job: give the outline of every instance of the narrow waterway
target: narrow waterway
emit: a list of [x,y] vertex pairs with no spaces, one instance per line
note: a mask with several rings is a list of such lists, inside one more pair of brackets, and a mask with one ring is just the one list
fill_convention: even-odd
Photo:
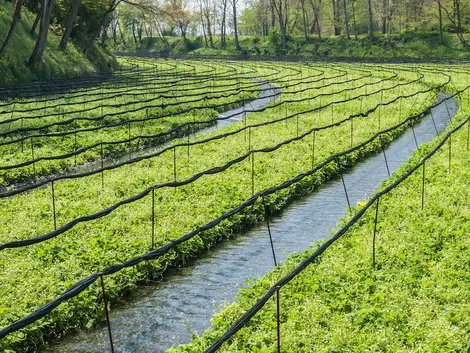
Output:
[[[262,276],[273,267],[272,254],[266,227],[261,224],[233,240],[224,242],[186,267],[173,270],[162,282],[140,288],[135,296],[111,311],[111,321],[115,351],[119,353],[138,352],[163,352],[174,344],[190,342],[191,332],[200,332],[209,327],[211,317],[224,301],[232,302],[240,287],[246,286],[246,279]],[[328,237],[340,218],[345,215],[347,204],[341,179],[327,183],[311,195],[293,203],[279,216],[270,221],[275,251],[279,260],[283,261],[289,253],[305,251],[313,241]],[[352,205],[369,197],[388,176],[384,155],[380,153],[360,163],[343,176]],[[92,330],[83,330],[68,335],[60,342],[47,348],[44,352],[110,352],[107,327],[101,326]],[[414,128],[418,144],[428,142],[436,136],[436,130],[443,131],[458,108],[453,99],[439,105]],[[392,174],[416,149],[413,133],[410,129],[386,148],[388,164]],[[439,94],[440,101],[447,96]]]

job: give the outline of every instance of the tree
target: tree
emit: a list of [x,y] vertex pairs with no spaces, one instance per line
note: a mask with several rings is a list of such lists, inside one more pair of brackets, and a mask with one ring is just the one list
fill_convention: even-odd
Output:
[[187,42],[187,30],[189,26],[190,22],[190,13],[186,8],[187,4],[186,0],[166,0],[164,5],[162,11],[168,22],[169,26],[173,28],[177,28],[181,34],[185,42]]
[[308,29],[309,28],[306,10],[305,5],[305,1],[307,0],[301,0],[301,8],[303,19],[303,27],[305,39],[308,43],[310,40]]
[[344,16],[346,32],[347,39],[350,40],[351,38],[350,39],[349,22],[348,16],[347,5],[346,0],[343,0]]
[[224,49],[226,48],[226,27],[227,29],[226,22],[227,24],[226,17],[228,0],[222,0],[221,9],[222,20],[221,21],[221,48]]
[[241,50],[241,48],[239,44],[238,31],[238,26],[237,9],[237,5],[239,0],[231,0],[232,4],[233,16],[234,30],[234,34],[236,50]]
[[285,49],[287,45],[287,29],[289,17],[289,13],[288,0],[271,0],[271,5],[277,17],[278,22],[280,27],[282,38],[282,48]]
[[73,29],[75,25],[79,7],[81,2],[81,0],[72,0],[72,3],[70,16],[65,30],[61,39],[60,45],[59,46],[61,50],[65,50],[71,34]]
[[204,35],[206,39],[206,47],[207,45],[207,39],[206,34],[209,38],[209,42],[211,48],[214,48],[214,44],[213,37],[211,19],[212,21],[212,14],[213,6],[211,6],[211,0],[198,0],[201,12],[201,18],[203,27]]
[[40,28],[37,40],[31,56],[27,62],[27,66],[31,67],[35,66],[41,62],[43,54],[44,53],[47,41],[47,37],[50,23],[54,4],[54,0],[43,0],[41,12]]
[[440,44],[443,45],[444,45],[443,31],[443,24],[442,11],[441,0],[435,0],[438,6],[439,22],[439,30]]
[[368,32],[369,40],[374,40],[373,16],[372,7],[372,0],[368,0]]
[[6,37],[4,40],[2,45],[0,49],[0,57],[4,55],[18,23],[21,19],[21,11],[23,4],[24,0],[16,0],[16,6],[13,2],[15,9],[13,15],[13,19]]
[[318,36],[318,38],[321,42],[321,28],[319,19],[319,15],[321,6],[321,0],[310,0],[311,5],[314,16],[314,21],[316,28]]

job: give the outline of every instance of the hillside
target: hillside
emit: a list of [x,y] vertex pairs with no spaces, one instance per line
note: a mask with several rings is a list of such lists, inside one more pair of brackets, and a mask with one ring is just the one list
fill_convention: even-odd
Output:
[[[215,36],[214,49],[205,47],[203,37],[189,37],[186,45],[181,37],[165,37],[170,46],[170,54],[220,55],[263,55],[276,56],[289,55],[320,58],[328,57],[335,58],[384,58],[391,59],[395,58],[432,59],[444,58],[455,59],[470,59],[470,51],[461,45],[456,35],[449,33],[445,35],[445,45],[439,44],[439,34],[435,32],[405,32],[393,35],[390,40],[384,36],[377,34],[375,41],[370,41],[366,35],[359,35],[357,40],[353,39],[347,40],[344,36],[330,37],[323,37],[321,41],[316,38],[311,38],[308,42],[302,37],[290,37],[285,52],[281,47],[281,39],[276,32],[267,37],[252,37],[244,36],[240,37],[240,44],[242,51],[236,51],[233,37],[228,37],[226,49],[219,49],[219,38]],[[144,38],[137,43],[131,38],[127,38],[125,46],[119,40],[115,46],[111,39],[107,45],[109,50],[133,52],[158,52],[166,49],[164,41],[159,38]]]
[[[24,8],[22,12],[22,18],[16,29],[10,44],[4,57],[0,58],[0,84],[5,84],[19,82],[25,82],[37,79],[42,79],[60,76],[75,76],[98,71],[108,70],[115,64],[109,55],[94,48],[86,57],[72,45],[68,46],[67,50],[63,52],[58,49],[60,38],[51,31],[48,36],[47,50],[45,51],[42,64],[37,69],[28,69],[24,64],[30,56],[35,44],[36,34],[31,35],[30,32],[36,16]],[[10,2],[0,0],[0,41],[3,41],[9,29],[13,10]]]

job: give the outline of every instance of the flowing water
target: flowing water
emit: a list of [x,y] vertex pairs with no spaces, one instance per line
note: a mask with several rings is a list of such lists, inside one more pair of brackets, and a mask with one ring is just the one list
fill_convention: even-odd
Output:
[[[220,244],[199,259],[182,268],[175,269],[160,282],[141,287],[133,297],[112,309],[110,317],[115,349],[117,353],[139,352],[163,352],[174,344],[190,342],[191,331],[200,332],[210,326],[210,319],[223,302],[232,302],[240,287],[246,286],[246,279],[262,276],[273,268],[272,252],[266,226],[261,224],[236,238]],[[293,203],[279,216],[271,219],[271,228],[275,250],[278,260],[283,261],[288,254],[305,251],[312,242],[328,237],[331,231],[346,213],[347,203],[341,178],[327,183],[311,195]],[[388,176],[384,155],[380,153],[363,161],[343,175],[351,204],[355,204],[369,197]],[[110,352],[107,327],[101,326],[91,330],[83,330],[70,334],[54,345],[46,348],[44,352]],[[418,145],[432,140],[438,131],[443,131],[458,108],[453,99],[439,105],[414,128]],[[413,133],[410,129],[386,148],[388,164],[392,174],[416,149]],[[440,101],[447,96],[439,94]]]

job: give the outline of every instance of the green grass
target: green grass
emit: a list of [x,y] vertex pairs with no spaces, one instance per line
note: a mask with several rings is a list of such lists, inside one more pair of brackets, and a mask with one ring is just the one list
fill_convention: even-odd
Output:
[[[467,352],[470,336],[470,278],[468,273],[470,241],[470,216],[468,183],[470,174],[467,125],[452,137],[451,173],[448,168],[449,158],[448,142],[426,165],[425,207],[421,211],[421,190],[422,174],[420,169],[396,189],[380,199],[377,241],[377,270],[372,269],[372,239],[376,207],[371,207],[360,221],[318,259],[293,280],[281,289],[281,332],[282,352]],[[171,348],[169,352],[201,352],[217,339],[278,280],[290,272],[303,260],[314,252],[318,245],[312,243],[312,249],[304,253],[292,255],[282,264],[263,277],[254,281],[239,293],[237,302],[228,305],[212,319],[212,327],[201,336],[194,335],[192,344]],[[274,300],[270,300],[264,308],[241,330],[221,348],[219,352],[276,352],[276,309]],[[437,138],[432,142],[422,146],[406,164],[380,187],[386,187],[412,167],[437,144]],[[470,112],[470,95],[461,94],[460,109],[448,131],[467,118]],[[459,90],[468,85],[468,73],[452,73],[454,83]],[[353,213],[365,205],[361,202],[353,209]],[[469,69],[458,65],[450,69]],[[345,219],[339,223],[338,228],[346,223]]]
[[[31,13],[25,8],[22,9],[22,19],[17,26],[6,53],[4,57],[0,58],[0,84],[10,84],[20,82],[27,82],[37,79],[42,79],[60,76],[65,76],[70,77],[87,74],[97,71],[108,71],[116,65],[115,61],[101,49],[93,48],[89,51],[88,57],[86,57],[78,50],[74,46],[72,42],[68,45],[67,51],[63,52],[58,49],[61,38],[50,31],[48,37],[47,46],[43,58],[43,62],[37,68],[31,69],[27,68],[25,64],[32,52],[34,47],[37,34],[30,35],[30,31],[36,15]],[[13,9],[11,3],[4,0],[0,0],[0,41],[3,41],[9,29],[11,21]]]

